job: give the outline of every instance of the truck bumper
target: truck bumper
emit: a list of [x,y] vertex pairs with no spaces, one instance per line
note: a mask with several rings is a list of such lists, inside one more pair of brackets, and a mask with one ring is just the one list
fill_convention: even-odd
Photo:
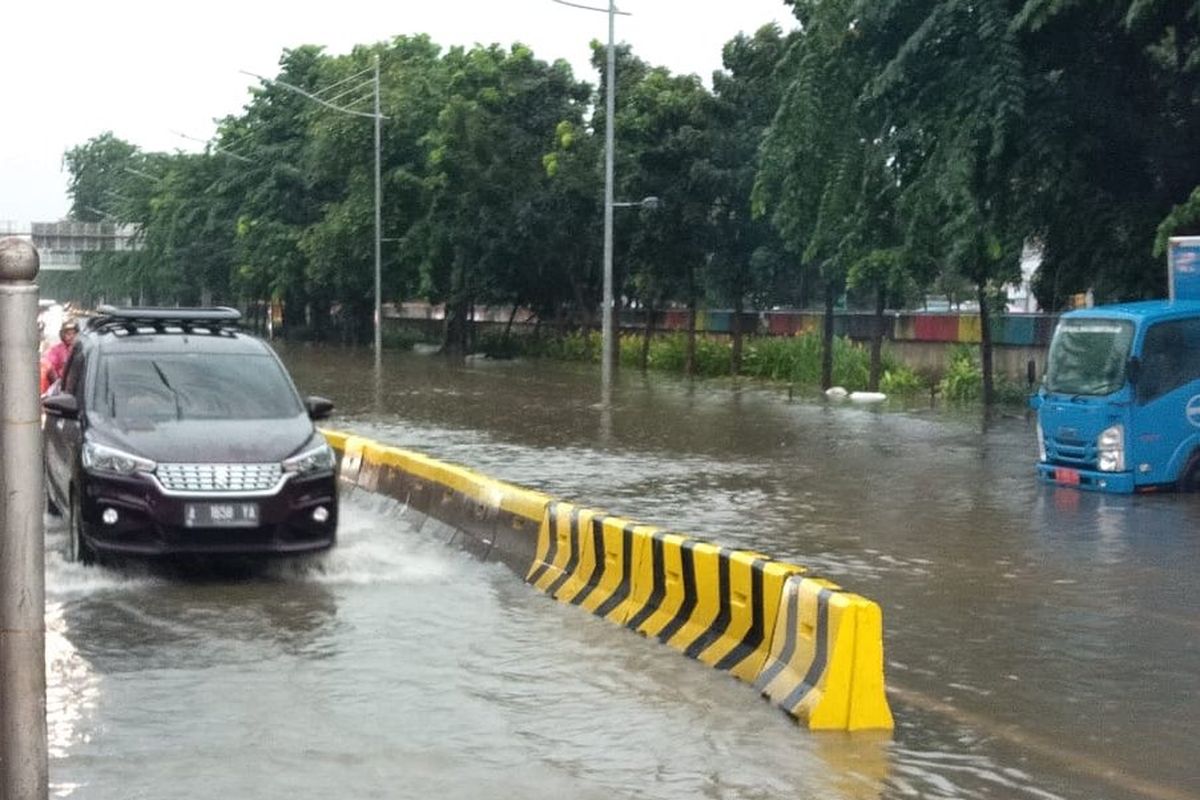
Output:
[[1037,466],[1038,478],[1046,483],[1083,490],[1123,494],[1132,494],[1136,489],[1133,472],[1104,472],[1066,467],[1040,462]]

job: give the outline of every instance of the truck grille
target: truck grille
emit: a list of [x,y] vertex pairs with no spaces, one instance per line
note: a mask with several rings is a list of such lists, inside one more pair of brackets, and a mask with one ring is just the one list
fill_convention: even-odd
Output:
[[1086,469],[1092,469],[1096,467],[1098,457],[1094,443],[1090,443],[1076,437],[1066,437],[1059,435],[1047,437],[1047,460],[1051,463]]
[[280,463],[239,464],[158,464],[156,471],[159,480],[166,489],[173,491],[204,492],[234,492],[263,491],[273,488],[281,478],[282,470]]

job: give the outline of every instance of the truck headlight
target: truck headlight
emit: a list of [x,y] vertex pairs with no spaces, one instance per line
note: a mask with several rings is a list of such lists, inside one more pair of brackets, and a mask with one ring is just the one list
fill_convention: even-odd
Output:
[[1038,454],[1038,460],[1041,462],[1047,462],[1047,452],[1044,434],[1040,419],[1038,419],[1036,423],[1037,450]]
[[1097,439],[1098,463],[1098,470],[1106,472],[1120,472],[1125,470],[1124,428],[1119,424],[1110,427],[1101,432]]
[[330,471],[334,469],[336,458],[334,452],[327,444],[323,443],[316,447],[282,461],[282,468],[284,472],[296,474],[301,476],[313,473]]
[[86,470],[123,475],[130,475],[136,472],[153,472],[156,467],[156,462],[120,450],[93,442],[85,441],[81,453],[81,461]]

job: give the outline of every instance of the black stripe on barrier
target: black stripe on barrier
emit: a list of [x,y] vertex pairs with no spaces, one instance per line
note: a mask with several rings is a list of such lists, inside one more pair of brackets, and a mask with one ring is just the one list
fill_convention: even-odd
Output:
[[778,658],[766,669],[759,676],[753,686],[761,692],[785,669],[795,650],[796,644],[796,619],[798,615],[799,597],[799,587],[796,586],[788,602],[783,623],[786,631],[784,646]]
[[597,588],[605,567],[605,554],[603,530],[606,517],[594,516],[592,520],[592,541],[594,561],[593,567],[584,587],[570,602],[575,605],[580,605]]
[[719,552],[718,571],[718,584],[719,610],[717,616],[706,630],[684,650],[684,654],[691,658],[696,659],[712,643],[716,641],[725,633],[732,619],[732,613],[730,589],[730,552],[722,547]]
[[751,654],[761,645],[765,637],[765,610],[763,606],[763,573],[767,560],[755,558],[752,563],[751,572],[751,594],[752,616],[751,626],[741,641],[728,653],[713,666],[717,669],[730,670]]
[[658,610],[665,596],[665,570],[664,545],[661,533],[653,533],[652,538],[652,563],[653,585],[652,592],[646,603],[638,613],[625,624],[628,628],[636,630],[654,613]]
[[541,565],[526,579],[529,584],[536,584],[554,561],[557,554],[557,520],[558,502],[550,502],[547,509],[549,536],[548,549]]
[[617,590],[594,611],[597,616],[605,617],[627,599],[631,590],[631,576],[633,556],[632,552],[634,523],[627,523],[622,530],[622,578]]
[[[777,660],[759,676],[753,686],[762,693],[769,685],[788,665],[795,653],[797,642],[797,620],[799,613],[800,589],[798,583],[789,601],[784,622],[786,629],[784,646]],[[802,688],[801,698],[811,690],[810,678],[814,684],[825,667],[826,649],[824,642],[825,634],[827,629],[828,597],[832,594],[832,590],[824,588],[819,591],[816,632],[818,639],[813,661],[803,681],[793,692],[789,693],[789,697]],[[790,709],[794,703],[786,705],[779,703],[781,707]]]
[[822,589],[818,596],[818,607],[816,631],[816,646],[813,661],[802,682],[778,704],[785,709],[791,709],[803,700],[806,695],[815,687],[825,669],[827,658],[827,648],[828,607],[829,598],[833,592],[828,589]]
[[680,543],[684,594],[683,600],[675,615],[660,632],[657,637],[659,641],[665,643],[687,622],[697,603],[696,578],[694,564],[694,553],[695,541],[686,540]]
[[[568,580],[572,577],[578,565],[580,550],[579,514],[580,510],[578,507],[573,507],[569,516],[569,528],[568,545],[569,549],[568,560],[560,574],[545,590],[547,594],[553,595]],[[557,528],[554,533],[557,537]]]

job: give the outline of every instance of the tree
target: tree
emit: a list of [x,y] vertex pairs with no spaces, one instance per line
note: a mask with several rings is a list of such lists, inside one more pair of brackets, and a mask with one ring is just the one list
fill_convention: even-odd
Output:
[[708,235],[712,255],[708,269],[709,288],[719,302],[731,302],[734,310],[731,322],[731,373],[737,375],[741,368],[743,336],[742,319],[747,297],[759,301],[767,296],[775,281],[775,271],[784,261],[781,242],[770,224],[752,213],[751,196],[759,163],[758,151],[765,132],[776,112],[783,87],[777,66],[790,42],[774,24],[759,29],[752,37],[740,34],[723,46],[723,70],[714,73],[712,101],[708,104],[711,154],[696,165],[696,180],[707,188],[705,194],[713,198]]

